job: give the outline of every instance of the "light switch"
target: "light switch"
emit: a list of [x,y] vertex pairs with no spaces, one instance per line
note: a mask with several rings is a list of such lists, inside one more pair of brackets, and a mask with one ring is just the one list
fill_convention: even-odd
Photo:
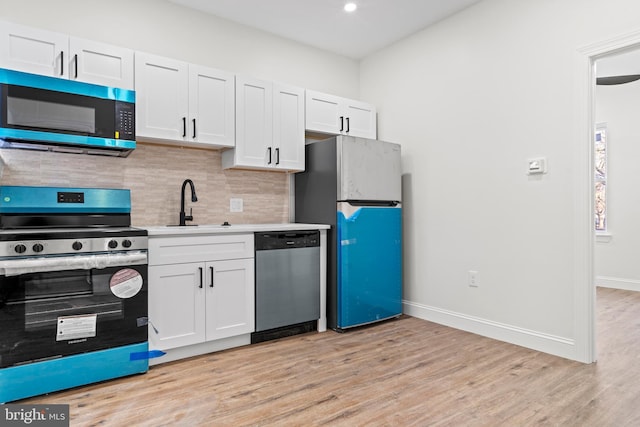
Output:
[[538,174],[543,174],[547,172],[546,165],[546,158],[534,158],[528,160],[528,167],[527,172],[529,175]]

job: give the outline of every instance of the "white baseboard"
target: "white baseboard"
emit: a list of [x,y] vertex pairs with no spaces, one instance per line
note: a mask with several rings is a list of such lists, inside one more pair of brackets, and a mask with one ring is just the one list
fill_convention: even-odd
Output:
[[595,280],[596,286],[601,287],[611,288],[618,289],[636,291],[640,291],[640,281],[638,280],[621,278],[602,276],[597,276]]
[[517,327],[446,310],[409,301],[403,300],[403,313],[418,318],[465,331],[539,351],[574,360],[579,360],[574,340]]

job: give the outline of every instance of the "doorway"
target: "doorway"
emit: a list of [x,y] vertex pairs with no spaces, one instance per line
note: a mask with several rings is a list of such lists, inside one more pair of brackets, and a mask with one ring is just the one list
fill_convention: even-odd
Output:
[[576,318],[576,358],[586,363],[596,362],[597,358],[596,347],[596,328],[595,305],[596,301],[595,262],[595,243],[594,216],[595,202],[594,171],[595,161],[593,141],[597,122],[595,114],[596,90],[596,63],[600,60],[606,60],[622,53],[634,51],[640,49],[640,33],[592,45],[579,49],[580,57],[576,60],[581,90],[576,98],[579,106],[579,126],[576,165],[582,179],[576,186],[576,208],[578,212],[575,227],[576,268],[575,272]]

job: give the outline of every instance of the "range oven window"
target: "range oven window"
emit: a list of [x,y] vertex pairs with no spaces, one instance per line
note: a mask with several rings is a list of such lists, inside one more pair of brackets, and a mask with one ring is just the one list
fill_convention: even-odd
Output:
[[30,330],[55,326],[59,318],[64,316],[83,315],[98,315],[100,320],[123,318],[123,307],[122,300],[114,295],[110,290],[108,279],[105,274],[98,274],[99,270],[75,270],[67,272],[55,272],[31,274],[21,278],[23,283],[17,287],[18,292],[11,297],[8,302],[13,303],[21,303],[25,305],[25,330]]
[[[147,341],[147,264],[100,269],[76,270],[21,274],[16,276],[0,276],[0,367],[4,367],[75,354]],[[114,286],[114,279],[122,276],[123,271],[143,284],[137,293],[123,297]]]

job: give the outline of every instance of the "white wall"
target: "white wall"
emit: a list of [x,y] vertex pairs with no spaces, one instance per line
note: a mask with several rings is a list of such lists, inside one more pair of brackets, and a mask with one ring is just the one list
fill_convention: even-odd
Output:
[[0,0],[0,19],[91,39],[221,69],[349,97],[357,97],[359,77],[357,61],[303,45],[200,12],[191,10],[164,0]]
[[640,290],[640,264],[637,259],[640,252],[640,191],[638,187],[640,180],[640,169],[637,164],[640,157],[640,80],[628,84],[609,86],[597,86],[596,91],[596,122],[607,122],[608,150],[607,203],[608,210],[607,222],[610,239],[602,239],[597,242],[595,248],[595,272],[597,285],[627,289]]
[[[576,59],[580,64],[579,48],[639,29],[640,3],[634,0],[485,0],[460,13],[365,59],[361,65],[361,98],[378,105],[379,138],[402,143],[403,150],[405,226],[405,310],[411,314],[527,346],[578,359],[589,359],[580,356],[577,325],[576,287],[589,285],[575,282],[577,258],[575,227],[577,197],[575,180],[582,175],[576,163],[576,104],[583,88],[576,88]],[[548,158],[548,173],[540,178],[526,175],[526,159],[541,156]],[[479,271],[479,288],[467,286],[467,271]]]

